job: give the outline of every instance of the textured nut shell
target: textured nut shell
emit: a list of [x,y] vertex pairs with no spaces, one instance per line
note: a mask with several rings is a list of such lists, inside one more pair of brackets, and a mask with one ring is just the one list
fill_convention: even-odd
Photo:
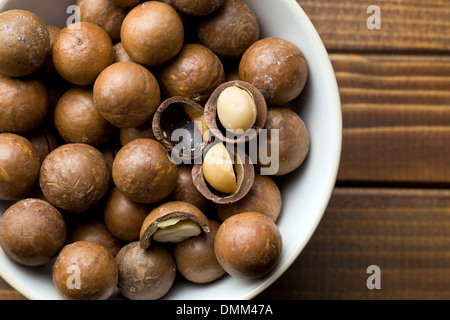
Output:
[[59,78],[59,76],[54,66],[52,58],[52,48],[54,40],[59,32],[61,31],[61,28],[52,25],[48,25],[46,26],[49,36],[49,46],[46,57],[39,71],[45,79],[45,77],[52,79],[56,79],[55,80]]
[[[71,300],[106,300],[111,296],[116,288],[118,280],[118,269],[113,256],[102,246],[96,243],[85,241],[77,241],[77,242],[67,245],[61,250],[56,259],[52,271],[52,276],[55,287],[64,299]],[[80,277],[79,282],[80,288],[71,288],[67,283],[73,283],[74,274]]]
[[174,245],[173,250],[174,257],[177,265],[177,269],[185,279],[197,283],[209,283],[221,277],[225,272],[225,271],[218,262],[214,250],[214,239],[220,224],[219,222],[209,219],[210,233],[204,233],[196,237],[192,237]]
[[123,146],[124,146],[130,142],[137,139],[141,138],[156,139],[153,133],[152,124],[152,122],[153,118],[147,122],[140,126],[132,128],[121,128],[119,131],[119,139],[122,147]]
[[226,0],[170,0],[170,2],[175,8],[188,15],[197,16],[202,16],[207,15],[218,9]]
[[[267,107],[265,99],[259,90],[251,84],[247,82],[239,80],[232,80],[222,84],[215,89],[206,103],[204,112],[205,116],[205,121],[208,127],[214,135],[222,141],[230,143],[240,143],[249,141],[257,136],[265,124],[267,115]],[[251,94],[255,102],[256,108],[256,120],[251,130],[247,133],[240,136],[237,136],[231,133],[223,132],[219,129],[217,113],[217,101],[221,93],[227,88],[232,86],[236,86],[244,89]]]
[[59,100],[54,111],[54,117],[55,125],[61,137],[68,143],[85,143],[95,146],[99,146],[107,142],[111,136],[113,131],[113,127],[97,110],[94,102],[92,89],[89,87],[75,87],[64,93]]
[[102,71],[96,80],[93,89],[94,99],[97,109],[103,117],[116,127],[123,128],[137,127],[143,124],[149,120],[159,105],[160,101],[160,88],[158,82],[151,72],[144,67],[134,62],[119,62],[113,64]]
[[172,192],[176,185],[177,177],[177,165],[173,162],[164,146],[160,143],[151,139],[135,139],[119,150],[114,160],[112,172],[114,181],[117,188],[127,197],[131,200],[140,203],[155,203],[164,199]]
[[141,0],[107,0],[110,1],[110,2],[122,7],[133,7],[143,1]]
[[37,153],[34,147],[29,140],[19,135],[7,133],[2,133],[0,136],[0,153],[2,156],[0,160],[0,200],[16,200],[25,196],[33,187],[38,180],[39,175],[40,161]]
[[67,234],[67,239],[66,244],[73,243],[77,241],[88,241],[96,243],[103,246],[111,255],[116,256],[121,247],[119,242],[109,231],[106,227],[105,223],[100,220],[90,220],[88,221],[79,223],[69,228]]
[[180,96],[187,97],[202,104],[207,100],[216,87],[225,81],[225,72],[221,61],[211,50],[200,44],[185,44],[176,58],[164,66],[160,74],[159,79],[163,90],[168,97],[175,96]]
[[223,205],[219,204],[216,205],[219,219],[222,221],[226,220],[230,216],[244,212],[259,212],[267,216],[276,222],[280,214],[282,206],[282,199],[280,191],[277,185],[271,177],[258,174],[255,174],[255,178],[252,187],[245,197],[235,203]]
[[247,49],[243,55],[239,65],[239,75],[240,79],[251,83],[259,89],[264,96],[268,104],[281,106],[291,101],[300,95],[306,83],[308,76],[308,70],[306,61],[302,53],[298,47],[287,40],[271,37],[259,40]]
[[177,184],[174,190],[171,194],[168,199],[171,201],[182,201],[187,202],[192,204],[198,208],[203,212],[207,211],[211,204],[211,201],[205,198],[197,189],[194,184],[192,180],[192,166],[183,164],[178,166],[178,173]]
[[0,131],[4,132],[23,133],[27,133],[38,127],[43,121],[47,114],[49,103],[49,99],[48,92],[40,79],[34,77],[16,78],[6,77],[0,75],[0,94],[1,98],[0,119]]
[[62,216],[59,211],[47,202],[39,199],[24,199],[14,204],[6,210],[0,222],[0,244],[6,255],[13,260],[23,265],[30,266],[37,266],[42,265],[50,261],[59,251],[64,245],[66,238],[66,225]]
[[129,9],[117,6],[108,0],[79,0],[75,3],[80,7],[80,21],[93,23],[105,30],[110,37],[113,43],[120,41],[120,33],[121,25]]
[[41,165],[45,158],[49,153],[55,149],[60,146],[58,137],[54,132],[48,129],[44,128],[39,129],[32,132],[28,135],[26,137],[32,144],[35,148],[39,158]]
[[241,0],[227,0],[215,13],[198,22],[197,31],[200,42],[209,48],[221,58],[230,59],[236,59],[240,58],[247,48],[258,40],[260,35],[260,29],[257,17],[252,10],[248,7],[246,3]]
[[224,221],[217,232],[215,240],[214,248],[218,261],[228,274],[238,278],[248,279],[252,279],[264,276],[274,268],[278,262],[281,254],[282,246],[282,237],[276,225],[269,217],[257,212],[245,212],[233,216]]
[[181,201],[170,201],[159,206],[152,210],[145,219],[140,230],[140,238],[141,248],[148,248],[150,245],[151,237],[156,230],[158,223],[176,217],[183,219],[188,219],[198,224],[203,231],[204,232],[210,232],[208,219],[200,209],[189,203]]
[[148,66],[154,66],[162,64],[177,55],[183,46],[184,38],[184,29],[182,21],[176,10],[169,5],[162,2],[154,1],[147,1],[133,8],[124,19],[121,30],[121,40],[124,48],[133,61]]
[[100,201],[109,188],[110,182],[110,172],[102,153],[95,148],[86,144],[75,143],[73,144],[65,144],[51,152],[42,163],[39,181],[43,193],[50,203],[69,212],[80,212],[85,211]]
[[127,298],[133,300],[157,300],[164,296],[171,288],[174,282],[176,274],[176,265],[171,253],[164,248],[157,246],[153,246],[147,250],[140,249],[139,242],[135,241],[126,245],[121,249],[116,257],[116,261],[119,272],[118,288],[121,294]]
[[149,205],[135,203],[126,197],[116,188],[111,190],[104,207],[104,222],[109,231],[117,238],[124,241],[135,241],[139,240],[141,226],[146,217],[151,210]]
[[[291,109],[279,107],[280,108],[270,108],[269,110],[265,127],[268,131],[268,144],[267,151],[262,151],[262,153],[270,155],[271,150],[278,147],[279,153],[279,165],[277,173],[274,175],[279,176],[284,175],[289,173],[300,167],[309,153],[310,139],[308,130],[305,124],[298,114]],[[276,141],[272,141],[270,133],[271,129],[279,130],[279,143]],[[259,160],[255,167],[260,168],[269,166],[272,164],[263,165]]]
[[124,48],[123,47],[122,42],[119,42],[115,44],[113,48],[114,48],[114,63],[119,62],[121,62],[132,61],[132,60],[126,52]]
[[21,77],[29,75],[38,70],[46,58],[50,40],[48,32],[44,23],[36,14],[23,10],[9,10],[0,14],[0,28],[2,31],[0,34],[0,74],[12,77]]
[[113,45],[111,40],[107,33],[100,27],[90,22],[78,22],[69,25],[60,31],[53,42],[52,51],[52,57],[54,65],[58,73],[66,80],[76,85],[90,85],[94,83],[100,72],[108,66],[113,63],[114,55]]

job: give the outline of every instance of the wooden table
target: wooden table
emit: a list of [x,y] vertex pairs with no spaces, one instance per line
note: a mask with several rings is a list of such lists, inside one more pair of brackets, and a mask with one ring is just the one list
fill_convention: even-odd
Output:
[[[335,189],[321,223],[303,252],[287,272],[256,299],[450,299],[450,0],[298,0],[323,39],[335,70],[341,94],[344,127],[342,157]],[[371,14],[366,11],[371,4],[380,8],[381,29],[368,29],[367,22]],[[24,299],[21,295],[0,279],[0,299]],[[380,289],[369,289],[367,283],[376,285],[371,276],[379,276]],[[374,265],[379,268],[373,275],[368,267]]]

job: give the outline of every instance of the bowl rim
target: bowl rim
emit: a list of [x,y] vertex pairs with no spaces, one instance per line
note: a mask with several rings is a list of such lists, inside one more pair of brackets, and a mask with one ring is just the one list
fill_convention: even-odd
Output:
[[[338,85],[332,64],[325,46],[313,24],[299,3],[295,0],[277,0],[284,2],[294,14],[298,17],[317,48],[317,54],[322,64],[329,82],[329,91],[331,95],[333,117],[335,124],[335,131],[332,137],[334,141],[330,144],[334,147],[332,154],[333,155],[331,171],[332,175],[328,181],[325,189],[324,200],[320,206],[319,214],[315,215],[314,222],[308,232],[303,238],[301,242],[297,243],[292,252],[287,256],[283,260],[271,274],[245,294],[236,299],[241,300],[250,300],[270,286],[283,275],[299,256],[310,239],[316,230],[325,212],[335,186],[339,167],[342,147],[342,114],[341,103]],[[6,270],[1,264],[0,267],[0,276],[12,287],[29,300],[41,300],[42,298],[31,289],[15,279],[14,275]],[[0,0],[0,11],[5,4],[9,0]]]

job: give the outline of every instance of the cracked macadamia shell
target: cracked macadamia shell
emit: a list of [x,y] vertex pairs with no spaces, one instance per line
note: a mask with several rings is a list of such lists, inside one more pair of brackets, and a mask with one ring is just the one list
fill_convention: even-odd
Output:
[[0,118],[0,131],[5,132],[20,133],[27,133],[37,128],[43,121],[47,115],[49,104],[49,98],[47,90],[42,82],[39,78],[33,76],[21,78],[13,78],[0,75],[0,95],[1,99]]
[[184,43],[184,27],[180,17],[174,8],[169,5],[162,2],[154,1],[146,1],[133,8],[127,15],[122,23],[121,32],[121,41],[124,48],[133,61],[148,66],[157,66],[169,60],[179,53]]
[[177,180],[177,166],[172,160],[168,152],[162,144],[152,139],[137,139],[132,141],[120,149],[114,160],[112,172],[114,182],[117,188],[127,197],[131,200],[140,203],[155,203],[164,199],[174,190]]
[[59,75],[67,81],[76,85],[92,85],[102,70],[114,62],[114,53],[113,44],[108,34],[100,27],[90,22],[78,22],[69,25],[60,31],[57,35],[53,43],[52,50],[52,57],[54,65]]
[[19,135],[7,133],[1,133],[0,138],[0,200],[17,200],[25,196],[33,188],[39,177],[40,160],[35,148],[29,140]]
[[280,106],[289,102],[298,97],[303,90],[308,77],[308,70],[306,61],[300,49],[292,43],[284,39],[273,37],[268,37],[257,41],[246,50],[241,59],[239,66],[239,75],[240,79],[251,83],[259,89],[264,96],[268,104]]
[[45,24],[38,16],[31,12],[24,10],[9,10],[0,14],[0,74],[12,77],[21,77],[29,75],[38,70],[44,62],[47,55],[50,40],[48,32]]
[[[256,166],[262,174],[269,174],[269,171],[263,172],[263,170],[271,170],[270,173],[272,173],[271,167],[275,168],[278,164],[278,170],[272,174],[278,176],[287,174],[300,167],[306,158],[309,152],[310,141],[309,132],[305,124],[298,114],[289,108],[277,107],[279,108],[269,108],[267,116],[266,124],[264,128],[267,132],[267,139],[266,143],[260,143],[259,148],[258,155],[268,155],[271,160],[271,152],[278,149],[278,155],[277,164],[272,163],[263,163],[259,156]],[[279,133],[277,138],[272,133],[273,129]]]
[[163,90],[168,97],[177,96],[181,96],[189,98],[199,103],[204,103],[209,97],[216,87],[225,81],[225,72],[221,61],[210,49],[200,44],[195,44],[186,44],[176,58],[164,66],[160,74],[159,79]]
[[19,201],[8,208],[0,221],[0,244],[6,255],[13,260],[20,264],[28,266],[37,266],[45,264],[55,257],[64,244],[66,239],[66,225],[62,216],[58,210],[46,201],[28,198]]
[[145,250],[140,248],[139,242],[137,240],[126,245],[120,250],[115,259],[119,270],[119,279],[117,287],[122,295],[127,298],[133,300],[156,300],[161,298],[169,292],[173,285],[176,274],[176,265],[173,257],[167,249],[159,246],[153,246]]
[[102,71],[96,80],[93,89],[94,99],[97,109],[103,117],[113,125],[120,128],[129,128],[141,126],[149,120],[159,105],[161,96],[159,84],[153,74],[144,67],[134,62],[119,62],[111,65]]
[[118,269],[114,258],[103,246],[93,242],[85,241],[78,241],[71,244],[64,246],[56,258],[52,270],[52,275],[54,286],[62,297],[67,300],[106,300],[111,296],[116,288],[118,281]]
[[214,13],[200,20],[197,27],[197,32],[200,42],[210,49],[221,58],[230,59],[236,59],[240,58],[247,48],[258,40],[260,35],[260,30],[258,18],[252,10],[248,7],[246,3],[241,0],[226,0],[222,6]]
[[214,247],[217,258],[220,264],[225,270],[229,274],[236,278],[249,279],[259,278],[267,274],[275,267],[279,260],[282,248],[282,236],[275,223],[269,217],[257,212],[244,212],[230,217],[223,222],[216,234]]
[[54,121],[58,132],[63,139],[68,143],[85,143],[94,146],[99,146],[107,142],[111,137],[113,130],[113,126],[98,112],[94,101],[92,88],[88,87],[81,87],[77,86],[64,93],[59,100],[54,111]]
[[78,143],[63,145],[51,152],[45,159],[41,167],[39,182],[43,193],[50,203],[59,208],[72,212],[80,212],[85,211],[99,202],[109,189],[110,181],[110,172],[105,159],[100,151],[90,145]]

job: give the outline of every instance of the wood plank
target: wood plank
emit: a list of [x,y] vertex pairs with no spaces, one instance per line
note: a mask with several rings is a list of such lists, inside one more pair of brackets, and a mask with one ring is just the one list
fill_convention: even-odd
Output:
[[10,286],[5,280],[0,277],[0,300],[26,300],[26,298],[21,294]]
[[[350,0],[296,0],[313,22],[325,45],[330,52],[337,51],[403,51],[426,52],[450,52],[450,2],[445,0],[436,1],[418,0],[414,1],[402,0],[380,0],[376,1],[362,0],[358,1]],[[381,16],[381,29],[369,29],[366,22],[372,14],[367,14],[367,8],[371,5],[376,5],[380,8]]]
[[[302,253],[285,274],[264,292],[259,295],[257,299],[443,299],[450,299],[450,190],[438,189],[355,188],[335,188],[327,209],[316,231]],[[378,265],[380,269],[381,289],[368,290],[366,284],[369,275],[366,268],[371,265]]]
[[330,54],[341,96],[344,129],[341,162],[338,175],[339,183],[381,183],[443,185],[450,185],[450,151],[448,147],[450,140],[450,56],[365,55]]

